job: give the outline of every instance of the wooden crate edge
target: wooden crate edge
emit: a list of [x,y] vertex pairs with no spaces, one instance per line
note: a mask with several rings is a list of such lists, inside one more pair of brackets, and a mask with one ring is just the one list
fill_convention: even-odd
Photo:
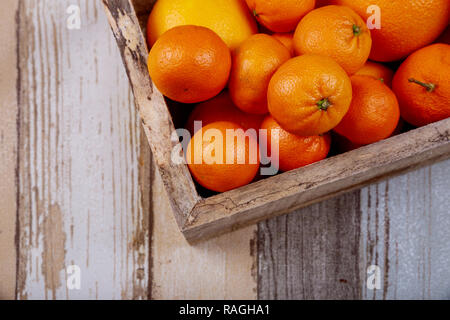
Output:
[[191,176],[186,166],[175,165],[171,160],[172,149],[182,147],[177,139],[172,139],[172,135],[175,130],[169,110],[162,95],[153,85],[147,71],[146,62],[148,54],[147,45],[132,4],[131,0],[102,0],[107,17],[118,46],[133,92],[136,106],[140,115],[145,132],[160,174],[162,179],[178,225],[180,229],[184,226],[192,210],[200,199]]
[[206,199],[198,203],[194,208],[189,219],[182,230],[186,238],[192,243],[222,234],[227,231],[233,230],[307,206],[364,186],[368,184],[400,174],[416,168],[450,158],[450,118],[353,151],[330,158],[315,164],[260,181],[251,185]]
[[[411,166],[415,167],[448,158],[450,151],[449,138],[450,118],[439,122],[346,154],[331,158],[317,164],[280,175],[228,192],[206,199],[200,199],[187,166],[174,165],[170,161],[168,143],[174,128],[171,116],[163,97],[153,85],[146,69],[147,47],[131,0],[102,0],[112,29],[117,41],[130,81],[147,137],[173,209],[178,226],[188,241],[193,243],[288,212],[363,186],[371,182],[406,171]],[[318,168],[326,163],[336,162],[353,156],[357,158],[366,152],[372,155],[366,161],[377,158],[377,150],[390,146],[396,156],[373,170],[368,169],[357,174],[349,174],[340,179],[336,178],[330,182],[325,179],[323,183],[314,186],[315,181],[308,182],[302,187],[291,189],[281,184],[284,180],[293,181],[307,169]],[[412,147],[416,141],[417,154],[405,154],[400,145],[395,145],[400,139],[408,139]],[[270,185],[275,180],[282,185],[273,190]],[[128,19],[127,23],[120,22],[120,14]],[[242,205],[241,200],[247,196],[246,204]],[[262,191],[271,189],[271,196]],[[123,34],[121,29],[125,28],[127,35]],[[172,147],[178,143],[171,142]],[[151,128],[162,129],[152,131]],[[285,192],[286,188],[292,192]]]

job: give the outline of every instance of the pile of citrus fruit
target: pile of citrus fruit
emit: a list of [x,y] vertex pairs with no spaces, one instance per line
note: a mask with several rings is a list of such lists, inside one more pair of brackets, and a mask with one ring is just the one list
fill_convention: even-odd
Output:
[[[423,126],[450,117],[450,66],[449,23],[450,1],[444,0],[234,0],[157,0],[149,18],[147,28],[148,41],[151,48],[148,60],[149,73],[156,87],[169,99],[186,104],[182,107],[193,108],[185,127],[193,135],[185,151],[187,162],[193,177],[203,187],[218,192],[224,192],[247,184],[258,178],[262,153],[254,154],[252,147],[265,145],[266,154],[276,160],[280,171],[288,171],[317,162],[327,157],[332,147],[342,152],[380,141],[401,132],[405,121],[411,127]],[[246,133],[266,131],[266,141],[259,135]],[[201,128],[194,125],[195,121],[201,121]],[[231,129],[236,134],[228,135]]]

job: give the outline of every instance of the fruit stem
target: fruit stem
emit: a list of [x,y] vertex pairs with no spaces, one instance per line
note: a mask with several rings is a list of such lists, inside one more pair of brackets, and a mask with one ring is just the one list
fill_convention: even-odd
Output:
[[428,90],[427,91],[431,93],[432,92],[436,89],[436,85],[432,83],[425,83],[417,80],[413,78],[411,78],[407,80],[411,83],[415,83],[424,87]]
[[353,32],[355,36],[359,36],[361,33],[361,29],[358,25],[354,24],[353,27]]
[[331,106],[331,102],[327,99],[329,98],[325,98],[321,100],[317,103],[317,107],[318,106],[320,110],[327,111],[327,109]]
[[256,17],[260,16],[259,15],[256,10],[257,9],[253,9],[253,15]]

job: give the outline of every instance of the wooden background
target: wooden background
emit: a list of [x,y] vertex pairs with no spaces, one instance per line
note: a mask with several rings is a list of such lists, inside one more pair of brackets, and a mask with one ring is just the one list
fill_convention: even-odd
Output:
[[[0,111],[0,299],[7,299],[270,299],[407,299],[450,299],[450,161],[441,162],[310,207],[191,247],[184,240],[178,231],[157,171],[152,164],[151,155],[140,128],[126,74],[99,0],[4,0],[0,16]],[[81,290],[71,290],[66,286],[67,268],[75,264],[81,268]],[[66,26],[68,7],[74,4],[80,7],[81,30],[69,30]],[[374,290],[367,288],[367,268],[372,265],[380,266],[381,288]]]

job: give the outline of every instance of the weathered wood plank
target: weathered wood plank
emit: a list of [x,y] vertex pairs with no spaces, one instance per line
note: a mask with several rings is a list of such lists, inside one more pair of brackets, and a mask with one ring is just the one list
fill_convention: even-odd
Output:
[[157,171],[152,184],[153,213],[152,224],[152,288],[151,299],[257,299],[256,279],[257,271],[256,226],[251,226],[220,237],[203,242],[195,246],[190,246],[186,241],[178,228],[171,210],[163,184]]
[[[20,57],[19,69],[21,78],[19,100],[21,107],[19,165],[19,192],[20,246],[18,298],[57,299],[94,298],[146,298],[148,294],[149,268],[149,227],[148,223],[149,189],[148,150],[140,150],[141,136],[132,96],[116,45],[106,21],[99,1],[78,1],[81,17],[81,30],[70,30],[66,27],[67,9],[74,1],[32,0],[21,0],[19,17]],[[70,290],[66,285],[66,267],[77,264],[81,270],[81,290]]]
[[15,242],[16,220],[16,192],[17,188],[16,183],[17,141],[17,117],[18,111],[16,89],[17,77],[16,60],[17,62],[16,49],[17,44],[16,37],[16,25],[15,20],[18,3],[17,0],[7,0],[2,2],[2,10],[0,10],[0,44],[1,42],[0,51],[0,111],[1,116],[0,125],[0,299],[15,299],[16,273],[16,249]]
[[368,187],[361,191],[361,206],[362,210],[361,225],[361,239],[360,256],[361,266],[376,265],[380,267],[381,277],[381,286],[379,290],[369,290],[366,285],[362,282],[362,298],[367,299],[450,299],[450,197],[448,191],[450,187],[450,160]]
[[[450,198],[447,191],[450,186],[450,161],[446,161],[368,186],[361,190],[298,211],[287,216],[260,223],[259,240],[259,297],[279,299],[333,299],[337,298],[388,299],[448,299],[450,290],[450,246]],[[367,288],[368,269],[372,265],[379,267],[380,288]]]
[[283,216],[260,223],[258,241],[259,255],[259,273],[258,290],[260,299],[355,299],[360,298],[358,258],[360,217],[359,190],[297,211],[291,214]]

